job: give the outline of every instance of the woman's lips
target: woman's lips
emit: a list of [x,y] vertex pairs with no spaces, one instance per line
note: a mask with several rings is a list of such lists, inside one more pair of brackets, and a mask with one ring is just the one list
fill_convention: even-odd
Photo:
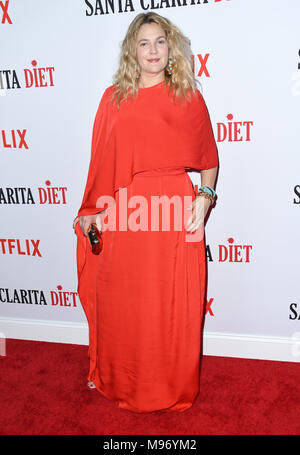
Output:
[[154,58],[156,59],[150,59],[147,61],[152,62],[158,62],[159,60],[159,58]]

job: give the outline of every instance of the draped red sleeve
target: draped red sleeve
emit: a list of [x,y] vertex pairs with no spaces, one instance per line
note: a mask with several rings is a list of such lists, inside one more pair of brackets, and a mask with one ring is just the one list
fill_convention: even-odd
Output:
[[[88,239],[82,232],[76,220],[79,216],[100,213],[105,207],[98,203],[101,196],[114,197],[119,188],[128,186],[136,173],[158,168],[182,167],[192,170],[201,170],[216,167],[218,163],[218,153],[207,108],[201,93],[197,89],[190,102],[182,103],[173,100],[173,95],[162,82],[149,88],[139,89],[138,97],[130,97],[122,102],[119,109],[110,101],[114,86],[108,87],[104,92],[98,107],[93,127],[90,162],[85,189],[81,206],[75,219],[75,232],[77,236],[77,254],[78,294],[88,320],[90,343],[89,354],[91,359],[96,359],[95,346],[92,342],[96,336],[96,287],[98,256],[92,254]],[[96,367],[91,360],[91,371]]]
[[94,214],[100,211],[96,207],[98,196],[102,194],[113,194],[113,176],[115,163],[112,156],[109,156],[108,150],[110,143],[110,137],[112,134],[112,128],[113,124],[110,109],[109,102],[111,87],[107,87],[100,101],[94,121],[93,128],[90,161],[86,185],[81,206],[78,212],[77,216]]
[[218,166],[218,155],[212,127],[208,111],[204,100],[199,90],[193,95],[191,101],[181,105],[177,99],[174,104],[172,94],[162,82],[151,87],[139,90],[137,98],[129,98],[121,103],[120,110],[110,102],[114,86],[109,86],[105,91],[102,97],[95,117],[93,129],[90,164],[82,203],[77,216],[92,214],[102,211],[105,207],[99,205],[99,196],[114,196],[119,187],[124,187],[130,184],[134,175],[139,172],[156,168],[184,166],[186,169],[201,170]]

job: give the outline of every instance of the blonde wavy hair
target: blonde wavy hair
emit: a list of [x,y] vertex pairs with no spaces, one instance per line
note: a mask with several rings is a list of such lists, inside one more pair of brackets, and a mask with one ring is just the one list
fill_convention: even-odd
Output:
[[190,97],[190,91],[195,93],[198,81],[194,75],[192,67],[192,52],[190,46],[190,40],[168,19],[154,12],[139,13],[131,23],[128,29],[125,37],[121,45],[121,53],[119,67],[113,78],[114,91],[113,96],[119,107],[122,100],[127,98],[129,94],[136,96],[138,92],[138,81],[136,78],[136,71],[138,67],[137,54],[137,47],[136,40],[140,27],[144,24],[156,23],[163,29],[166,35],[169,49],[169,56],[173,62],[173,70],[170,77],[165,68],[165,82],[166,86],[173,89],[173,100],[177,96],[178,100],[186,99]]

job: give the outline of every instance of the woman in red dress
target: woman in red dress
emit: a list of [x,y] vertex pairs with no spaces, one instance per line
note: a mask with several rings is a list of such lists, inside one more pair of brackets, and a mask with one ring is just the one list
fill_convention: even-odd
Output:
[[[196,83],[192,68],[189,41],[169,20],[155,13],[137,15],[130,25],[123,43],[119,69],[114,77],[114,83],[104,91],[94,120],[90,165],[82,204],[73,225],[77,236],[78,293],[89,324],[89,348],[90,368],[88,376],[88,387],[95,388],[107,399],[115,401],[120,408],[140,413],[159,411],[183,411],[191,407],[199,391],[199,378],[206,281],[206,262],[204,228],[204,220],[215,195],[214,187],[218,166],[218,153],[206,105]],[[102,233],[103,247],[100,255],[93,254],[87,235],[88,228],[93,222]],[[201,190],[197,195],[187,170],[199,171],[201,178]]]

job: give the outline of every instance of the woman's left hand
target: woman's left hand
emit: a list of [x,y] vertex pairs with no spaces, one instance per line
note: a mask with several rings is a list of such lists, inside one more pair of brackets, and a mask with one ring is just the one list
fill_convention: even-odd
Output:
[[197,230],[198,230],[201,225],[204,225],[204,220],[211,204],[210,200],[202,196],[196,196],[190,207],[187,208],[187,210],[192,210],[192,214],[187,223],[186,228],[188,232],[193,232]]

